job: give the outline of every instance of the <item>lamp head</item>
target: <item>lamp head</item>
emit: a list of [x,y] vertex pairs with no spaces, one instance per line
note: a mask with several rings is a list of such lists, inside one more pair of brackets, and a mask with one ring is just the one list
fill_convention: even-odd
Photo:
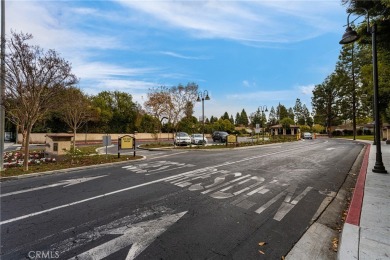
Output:
[[200,96],[198,95],[196,102],[201,102]]
[[359,39],[359,36],[356,31],[355,31],[349,26],[348,26],[340,42],[338,43],[342,44],[346,44],[351,43]]
[[210,98],[207,92],[205,99],[206,100],[210,100]]

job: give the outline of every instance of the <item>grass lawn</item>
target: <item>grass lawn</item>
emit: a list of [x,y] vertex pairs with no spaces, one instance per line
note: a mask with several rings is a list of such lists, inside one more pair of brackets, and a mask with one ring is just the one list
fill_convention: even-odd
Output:
[[[374,141],[374,135],[357,135],[356,138],[356,140],[363,140]],[[334,138],[342,138],[353,139],[353,136],[334,136]]]
[[[135,156],[135,157],[127,155],[126,156],[122,155],[119,159],[117,155],[99,155],[96,153],[96,149],[102,146],[84,146],[82,147],[77,147],[78,152],[72,155],[71,154],[67,155],[61,156],[54,162],[46,162],[30,164],[28,171],[24,171],[22,166],[11,167],[1,171],[1,177],[6,177],[22,175],[32,173],[50,171],[93,165],[133,160],[141,158],[141,156]],[[41,151],[35,150],[34,153],[38,153]]]

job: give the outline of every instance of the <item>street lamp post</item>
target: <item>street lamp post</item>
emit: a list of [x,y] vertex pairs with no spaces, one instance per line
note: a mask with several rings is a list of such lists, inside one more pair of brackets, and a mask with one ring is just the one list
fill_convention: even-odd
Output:
[[204,126],[205,122],[204,117],[204,101],[206,100],[210,100],[207,89],[206,91],[205,89],[204,92],[198,92],[198,96],[196,101],[198,102],[202,102],[202,128],[203,138],[202,143],[203,141],[203,145],[205,145],[204,138]]
[[[377,56],[376,41],[376,37],[377,25],[374,23],[370,28],[369,14],[367,9],[362,8],[360,9],[364,10],[367,16],[367,32],[371,33],[372,39],[372,50],[373,70],[374,104],[375,126],[375,139],[377,140],[376,149],[376,160],[375,165],[372,171],[378,173],[387,173],[387,172],[383,164],[382,157],[380,135],[380,127],[379,106],[378,93],[379,95],[378,87]],[[351,14],[349,12],[347,19],[347,26],[346,31],[343,36],[341,41],[338,43],[342,44],[346,44],[351,43],[357,40],[359,36],[356,31],[351,28],[349,24],[349,18]]]
[[263,127],[262,132],[263,139],[262,140],[264,143],[264,132],[265,128],[263,122],[263,114],[264,112],[268,112],[267,106],[265,105],[263,106],[259,106],[259,110],[261,111],[261,117],[262,129]]

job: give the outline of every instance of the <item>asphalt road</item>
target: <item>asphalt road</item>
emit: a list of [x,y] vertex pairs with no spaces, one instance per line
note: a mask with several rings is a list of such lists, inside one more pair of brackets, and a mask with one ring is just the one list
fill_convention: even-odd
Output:
[[209,151],[186,151],[182,150],[149,152],[146,160],[116,165],[3,182],[1,184],[1,259],[200,259],[278,259],[287,254],[310,225],[325,199],[338,191],[363,145],[346,140],[318,139],[244,149]]

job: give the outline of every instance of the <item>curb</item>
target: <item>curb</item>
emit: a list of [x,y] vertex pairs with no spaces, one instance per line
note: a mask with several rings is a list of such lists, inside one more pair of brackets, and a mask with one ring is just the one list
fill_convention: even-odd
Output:
[[[23,175],[4,177],[0,177],[0,182],[23,179],[41,176],[54,174],[63,173],[81,170],[88,169],[98,168],[102,167],[106,167],[114,165],[128,163],[129,161],[130,160],[126,160],[126,161],[115,162],[109,163],[99,164],[84,166],[68,168],[42,172],[32,173]],[[141,157],[143,158],[132,160],[131,161],[139,161],[144,160],[147,158],[144,156]]]
[[359,259],[358,255],[359,251],[359,240],[360,226],[359,228],[362,207],[364,194],[364,190],[367,172],[370,150],[371,145],[367,143],[367,147],[364,156],[362,164],[352,197],[351,203],[349,207],[345,223],[344,224],[340,240],[339,250],[337,255],[337,259]]
[[358,178],[356,184],[351,202],[345,223],[346,223],[354,225],[359,226],[360,222],[360,217],[364,194],[364,190],[367,171],[368,165],[368,161],[370,150],[370,146],[368,143],[365,153],[363,161]]

